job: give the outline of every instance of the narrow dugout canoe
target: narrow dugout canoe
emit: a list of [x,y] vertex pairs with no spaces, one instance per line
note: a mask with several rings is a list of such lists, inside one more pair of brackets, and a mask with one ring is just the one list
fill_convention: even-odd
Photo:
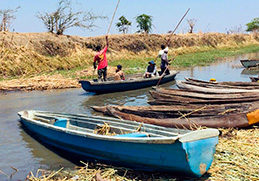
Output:
[[248,98],[259,97],[259,94],[251,93],[241,93],[221,94],[203,93],[189,90],[175,89],[157,88],[155,88],[155,91],[162,94],[177,96],[184,97],[202,99],[206,99],[204,100],[211,99],[231,99],[236,98],[234,99],[241,98]]
[[259,66],[259,60],[240,60],[241,64],[246,68],[254,67]]
[[[161,119],[170,118],[178,118],[185,114],[187,118],[188,117],[196,117],[213,116],[223,114],[229,114],[238,113],[246,111],[248,111],[251,106],[251,104],[247,103],[249,104],[227,105],[217,105],[215,106],[211,105],[187,106],[180,106],[176,105],[172,106],[110,106],[122,112],[126,113],[133,114],[144,117],[157,118]],[[108,113],[107,106],[92,106],[92,107],[95,111],[104,113],[104,114],[108,115]]]
[[163,84],[174,80],[176,75],[179,72],[171,71],[171,74],[169,75],[164,76],[161,80],[161,78],[161,76],[157,77],[149,78],[143,78],[130,80],[120,81],[114,81],[98,82],[88,81],[82,80],[78,82],[81,83],[82,87],[85,91],[98,93],[98,94],[114,92],[121,92],[123,91],[134,90],[149,87],[156,86],[158,83],[160,79],[160,84]]
[[161,93],[157,91],[150,91],[151,96],[155,99],[169,102],[173,102],[177,104],[223,104],[221,103],[226,104],[235,103],[250,102],[259,101],[259,97],[254,97],[236,98],[214,99],[195,98],[185,97]]
[[157,125],[167,127],[182,128],[186,128],[191,129],[196,127],[203,126],[213,128],[244,128],[258,123],[259,121],[259,109],[255,108],[250,111],[246,113],[236,113],[229,115],[208,116],[208,117],[189,118],[189,119],[184,118],[180,119],[177,118],[161,119],[152,118],[139,116],[134,114],[125,113],[113,107],[109,106],[107,108],[107,113],[111,116],[117,117],[118,118],[123,119],[140,122]]
[[206,87],[195,85],[188,84],[183,81],[177,81],[177,86],[181,89],[185,89],[198,92],[207,93],[215,93],[219,94],[224,93],[222,94],[233,93],[243,93],[247,92],[252,93],[259,93],[259,89],[248,90],[246,89],[230,88],[220,88]]
[[[246,83],[250,83],[249,84],[243,85],[239,86],[241,85],[232,85],[220,83],[205,83],[189,80],[187,81],[184,82],[184,83],[192,85],[196,85],[197,86],[211,88],[220,89],[224,88],[225,89],[241,89],[248,90],[259,89],[259,86],[257,86],[257,83],[249,82]],[[250,85],[250,84],[251,83],[255,84],[254,85]]]
[[[250,82],[233,82],[229,81],[225,82],[212,82],[201,80],[196,79],[192,78],[185,78],[187,82],[192,83],[196,82],[198,83],[216,86],[232,86],[240,88],[248,88],[252,89],[254,88],[258,89],[259,88],[259,84],[258,83]],[[228,87],[230,88],[232,87]]]
[[[212,162],[215,151],[215,147],[218,142],[219,131],[215,129],[208,129],[193,131],[166,128],[147,124],[140,124],[135,122],[104,117],[91,117],[81,114],[68,114],[28,110],[19,112],[20,119],[25,128],[34,134],[39,140],[52,146],[77,155],[84,159],[96,159],[107,162],[142,170],[153,171],[174,172],[180,174],[187,174],[191,176],[200,177],[209,169]],[[95,134],[94,132],[95,128],[99,128],[104,122],[108,124],[110,129],[116,134],[112,136]]]

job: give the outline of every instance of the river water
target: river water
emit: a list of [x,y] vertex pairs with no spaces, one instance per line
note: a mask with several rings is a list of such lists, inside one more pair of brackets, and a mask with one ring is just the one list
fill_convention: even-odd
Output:
[[[87,93],[80,89],[53,90],[49,91],[16,92],[6,93],[0,93],[0,181],[7,180],[24,180],[30,171],[35,173],[39,168],[46,169],[58,169],[62,167],[69,168],[73,168],[75,165],[71,162],[53,152],[35,140],[22,129],[18,119],[17,112],[22,110],[31,109],[62,112],[75,113],[95,114],[89,107],[97,104],[98,106],[111,104],[122,105],[147,105],[147,101],[150,97],[148,92],[150,88],[147,89],[102,95],[95,95],[91,93]],[[249,76],[253,75],[257,76],[259,71],[248,71],[243,69],[239,61],[241,59],[245,59],[249,57],[259,57],[259,53],[254,54],[249,54],[228,58],[208,66],[191,68],[180,72],[176,77],[176,80],[182,80],[186,77],[191,77],[204,80],[209,80],[210,78],[214,78],[218,81],[250,81]],[[176,88],[175,82],[171,82],[163,86],[167,87]],[[14,168],[18,169],[18,172],[16,172]]]

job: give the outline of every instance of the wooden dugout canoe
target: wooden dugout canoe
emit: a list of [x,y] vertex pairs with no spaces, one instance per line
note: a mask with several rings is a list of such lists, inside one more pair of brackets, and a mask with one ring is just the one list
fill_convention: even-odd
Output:
[[259,94],[251,93],[236,93],[220,94],[204,93],[187,90],[177,89],[156,88],[155,88],[155,91],[162,94],[177,96],[190,98],[205,99],[205,100],[210,99],[227,99],[248,98],[259,97]]
[[158,100],[160,100],[168,102],[172,102],[176,104],[226,104],[235,103],[250,102],[259,101],[259,97],[253,97],[235,98],[227,98],[219,99],[221,98],[213,99],[195,98],[193,98],[181,96],[167,94],[156,91],[150,91],[151,96],[155,99]]
[[[195,105],[195,106],[191,105],[181,106],[182,105],[166,106],[163,105],[159,106],[109,106],[125,113],[133,114],[144,117],[157,118],[161,119],[168,118],[178,118],[182,116],[183,114],[187,117],[196,117],[213,116],[223,114],[227,115],[228,114],[238,113],[246,111],[248,111],[251,106],[252,105],[248,103],[243,105],[238,104],[232,105],[198,105],[200,106]],[[103,114],[109,115],[109,113],[107,109],[107,106],[92,106],[92,107],[95,111],[105,113]]]
[[219,88],[213,87],[207,87],[196,85],[189,84],[183,81],[177,81],[177,86],[181,89],[185,89],[198,92],[207,93],[215,93],[219,94],[224,93],[222,94],[235,93],[243,93],[247,92],[252,93],[259,93],[259,89],[251,89],[251,90],[235,88],[227,88],[217,87]]
[[161,78],[161,76],[157,77],[147,78],[142,78],[129,80],[121,81],[112,81],[100,82],[86,81],[82,80],[78,82],[82,85],[82,87],[83,89],[88,92],[94,92],[99,94],[115,92],[121,92],[123,91],[134,90],[149,87],[156,86],[158,83],[160,79],[160,84],[163,84],[174,80],[178,72],[172,71],[171,70],[170,75],[169,75],[164,76],[162,79]]
[[214,86],[224,87],[225,86],[227,88],[236,88],[253,89],[259,89],[259,83],[249,82],[229,82],[231,81],[227,82],[212,82],[201,80],[190,78],[185,78],[188,83],[192,84],[199,83],[200,85],[209,86],[207,85]]
[[[151,171],[175,172],[197,177],[202,176],[209,168],[213,160],[213,156],[215,152],[215,147],[218,142],[219,131],[215,129],[209,129],[193,131],[166,128],[147,124],[141,124],[130,121],[104,117],[91,117],[81,114],[72,114],[48,112],[30,110],[18,112],[20,119],[25,128],[44,143],[76,155],[83,159],[97,159],[106,162],[142,170]],[[105,122],[110,128],[116,134],[112,136],[96,134],[94,130]],[[136,130],[140,130],[138,133]]]
[[159,119],[139,116],[134,114],[125,113],[113,107],[109,106],[107,108],[107,113],[111,116],[117,117],[118,118],[123,119],[140,122],[157,125],[167,127],[185,128],[190,129],[197,127],[202,126],[213,128],[241,128],[248,127],[259,122],[259,109],[257,108],[251,108],[251,111],[250,111],[246,113],[236,113],[228,115],[221,115],[215,116],[201,117],[193,118],[185,119],[187,118],[177,119],[179,118]]

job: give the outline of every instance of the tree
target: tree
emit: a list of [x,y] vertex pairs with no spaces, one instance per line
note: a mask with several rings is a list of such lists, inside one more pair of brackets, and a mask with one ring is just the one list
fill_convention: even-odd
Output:
[[90,12],[79,11],[75,12],[72,10],[71,5],[71,1],[67,0],[60,0],[58,4],[58,8],[53,12],[49,13],[45,12],[44,14],[38,14],[37,16],[44,24],[48,30],[49,32],[59,34],[57,35],[61,35],[65,32],[64,31],[72,27],[77,27],[87,29],[91,29],[95,27],[94,22],[96,19],[102,18],[106,18],[107,17],[100,16],[96,16]]
[[136,26],[140,29],[139,30],[138,32],[142,32],[147,33],[147,34],[151,32],[153,24],[152,26],[152,16],[150,16],[145,14],[141,14],[143,15],[140,15],[136,17],[136,21],[138,25]]
[[0,10],[0,19],[1,17],[0,31],[9,31],[9,29],[13,20],[16,18],[14,14],[17,12],[20,7],[15,8],[17,9],[10,9]]
[[247,31],[249,31],[258,32],[259,30],[259,18],[254,18],[252,22],[251,20],[251,22],[246,24],[247,28],[246,32]]
[[189,27],[189,33],[193,33],[193,30],[195,25],[197,21],[196,19],[187,19],[187,20]]
[[130,26],[131,26],[131,22],[127,20],[124,16],[121,16],[119,19],[120,23],[119,21],[116,25],[118,27],[119,31],[124,33],[125,35],[127,33]]

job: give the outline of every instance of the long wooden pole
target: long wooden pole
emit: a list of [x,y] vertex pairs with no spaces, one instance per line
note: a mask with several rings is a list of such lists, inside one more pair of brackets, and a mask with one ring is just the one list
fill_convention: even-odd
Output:
[[[171,34],[173,35],[183,20],[188,13],[190,9],[189,7],[188,9],[179,22],[176,26],[172,33]],[[161,77],[158,82],[156,86],[160,86],[159,85],[162,79],[165,75],[165,72],[168,70],[169,64],[161,75]],[[168,45],[170,41],[170,38],[169,38],[166,44]]]
[[112,24],[113,21],[117,10],[120,2],[120,0],[118,0],[116,7],[111,20],[110,24],[108,28],[107,35],[109,34]]
[[[171,34],[173,35],[183,20],[188,13],[190,9],[189,7],[188,9],[181,19],[178,23],[175,28]],[[169,44],[170,38],[169,38],[167,42],[167,46]]]
[[[117,4],[115,9],[110,23],[108,28],[106,36],[107,34],[107,37],[109,33],[114,19],[115,15],[119,5],[120,1],[121,0],[118,0]],[[93,77],[95,73],[96,72],[94,68],[93,73]]]

